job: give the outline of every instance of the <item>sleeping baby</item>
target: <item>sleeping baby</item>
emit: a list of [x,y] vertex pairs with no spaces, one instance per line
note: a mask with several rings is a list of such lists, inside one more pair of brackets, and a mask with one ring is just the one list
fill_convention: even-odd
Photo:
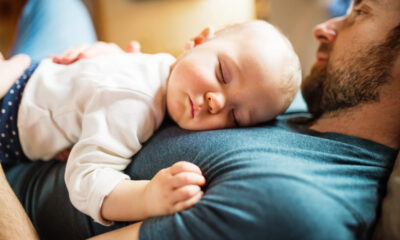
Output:
[[182,128],[190,130],[204,130],[250,126],[271,120],[286,110],[296,95],[301,81],[300,62],[289,41],[273,26],[263,21],[253,21],[227,27],[214,33],[209,27],[191,41],[185,53],[177,59],[168,54],[120,53],[80,60],[69,65],[57,64],[51,58],[31,66],[11,88],[1,101],[1,160],[4,165],[27,160],[50,160],[63,150],[72,148],[66,164],[65,180],[71,201],[74,206],[101,224],[108,225],[115,221],[134,221],[181,211],[194,205],[203,195],[201,188],[206,182],[198,166],[188,162],[179,162],[158,172],[151,180],[131,180],[123,171],[131,161],[132,156],[136,154],[162,123],[166,109],[170,118]]

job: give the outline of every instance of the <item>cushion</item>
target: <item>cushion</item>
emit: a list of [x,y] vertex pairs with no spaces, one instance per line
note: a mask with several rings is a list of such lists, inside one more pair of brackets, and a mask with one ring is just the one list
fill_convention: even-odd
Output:
[[379,240],[383,239],[390,240],[400,239],[400,152],[395,162],[395,164],[387,185],[387,193],[383,201],[381,211],[381,215],[377,224],[374,235],[374,239]]

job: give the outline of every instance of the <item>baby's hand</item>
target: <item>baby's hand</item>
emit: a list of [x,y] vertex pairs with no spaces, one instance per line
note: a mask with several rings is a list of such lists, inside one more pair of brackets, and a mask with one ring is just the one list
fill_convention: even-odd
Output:
[[70,147],[69,149],[66,149],[58,153],[54,158],[55,159],[62,162],[66,162],[67,161],[71,151]]
[[170,214],[184,210],[191,207],[200,200],[203,195],[203,193],[200,187],[204,185],[206,181],[201,172],[198,166],[191,163],[182,161],[176,163],[170,167],[160,170],[146,186],[144,196],[145,198],[147,211],[150,216],[157,216]]
[[[68,65],[82,59],[87,59],[102,56],[117,54],[124,53],[124,52],[116,43],[97,42],[89,46],[87,45],[83,45],[69,49],[64,52],[58,56],[51,57],[54,63]],[[131,41],[128,45],[126,49],[126,53],[140,53],[140,43],[136,41]]]

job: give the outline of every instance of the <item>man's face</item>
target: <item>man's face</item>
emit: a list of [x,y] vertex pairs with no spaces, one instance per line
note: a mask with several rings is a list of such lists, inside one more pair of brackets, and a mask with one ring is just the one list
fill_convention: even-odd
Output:
[[227,33],[219,34],[214,38],[201,44],[190,50],[178,60],[172,70],[168,81],[167,96],[167,107],[169,115],[182,128],[193,130],[215,129],[239,126],[248,126],[272,119],[281,111],[283,103],[279,86],[280,70],[284,64],[281,49],[285,47],[280,39],[271,32],[271,36],[264,41],[257,40],[258,36],[246,36],[246,32],[238,34],[234,26]]
[[355,0],[352,7],[345,17],[332,19],[317,26],[314,31],[314,35],[321,44],[317,54],[317,61],[314,65],[309,76],[302,82],[302,92],[311,113],[317,117],[329,113],[337,113],[342,110],[357,106],[363,103],[379,101],[380,88],[391,80],[393,63],[399,55],[399,43],[398,39],[399,29],[395,29],[400,23],[400,0]]

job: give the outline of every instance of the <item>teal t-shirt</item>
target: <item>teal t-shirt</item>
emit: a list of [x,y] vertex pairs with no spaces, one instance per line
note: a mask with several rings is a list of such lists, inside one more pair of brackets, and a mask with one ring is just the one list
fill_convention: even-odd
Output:
[[[296,239],[325,239],[368,239],[373,228],[377,213],[396,154],[395,150],[367,140],[335,133],[320,133],[308,130],[287,120],[292,115],[286,115],[277,120],[253,128],[231,129],[197,132],[185,131],[172,124],[166,124],[146,143],[125,171],[134,179],[150,179],[161,169],[183,160],[192,162],[198,165],[206,178],[205,195],[195,206],[185,211],[171,215],[145,220],[140,230],[140,239]],[[26,209],[42,239],[82,239],[117,228],[124,226],[129,223],[117,223],[111,227],[105,227],[95,223],[90,218],[76,210],[70,203],[63,179],[65,164],[55,161],[22,163],[9,169],[7,173],[7,178]]]
[[163,128],[144,148],[135,159],[129,171],[138,179],[151,178],[161,166],[166,167],[179,160],[191,161],[200,166],[207,180],[204,198],[189,210],[176,214],[144,221],[140,233],[140,239],[334,239],[367,239],[371,232],[377,213],[377,207],[385,191],[385,184],[390,173],[396,154],[395,150],[368,140],[335,133],[319,133],[302,127],[298,124],[287,121],[288,114],[277,120],[256,128],[247,128],[236,130],[221,130],[209,132],[191,132],[172,127]]

